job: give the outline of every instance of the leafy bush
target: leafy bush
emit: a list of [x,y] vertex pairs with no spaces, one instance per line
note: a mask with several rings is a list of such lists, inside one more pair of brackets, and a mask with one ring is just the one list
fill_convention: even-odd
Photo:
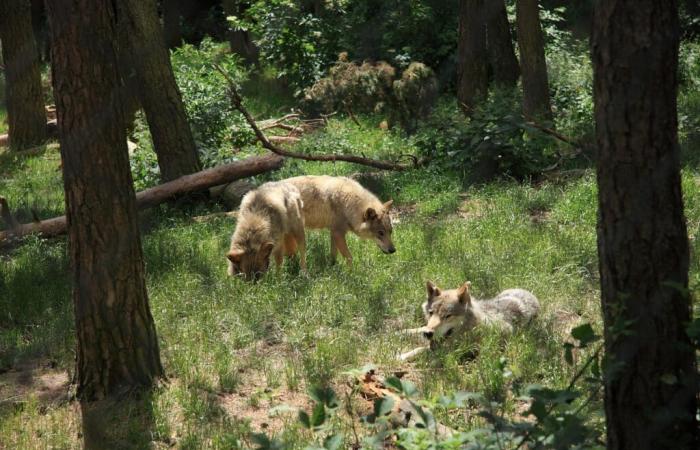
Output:
[[182,94],[183,101],[201,159],[206,167],[226,159],[231,154],[229,146],[241,146],[252,140],[253,135],[243,118],[232,106],[225,87],[226,82],[222,75],[211,67],[214,63],[218,64],[239,83],[245,82],[248,75],[237,55],[229,53],[225,44],[216,43],[206,38],[198,47],[187,44],[175,50],[172,55],[172,63],[178,85]]
[[464,177],[476,180],[486,180],[498,175],[506,175],[520,179],[541,173],[542,169],[553,163],[556,150],[555,144],[551,140],[535,130],[530,129],[523,123],[520,111],[520,98],[515,91],[494,91],[481,106],[476,109],[470,118],[465,117],[453,99],[443,102],[428,119],[421,124],[416,141],[418,147],[422,154],[429,157],[446,169],[462,173]]
[[341,53],[338,60],[330,70],[328,76],[321,79],[305,91],[302,107],[309,115],[316,115],[341,110],[350,110],[358,112],[387,112],[394,121],[398,122],[411,132],[416,126],[418,119],[427,117],[437,96],[438,84],[433,71],[423,63],[413,62],[402,72],[399,78],[395,79],[397,72],[395,68],[383,61],[373,63],[366,61],[362,64],[352,61],[348,61],[346,53]]
[[322,18],[304,10],[299,2],[288,0],[267,0],[255,2],[246,12],[246,16],[241,18],[236,17],[228,18],[234,29],[245,29],[253,31],[256,38],[255,42],[259,46],[262,59],[272,66],[278,69],[278,76],[289,82],[296,90],[296,94],[300,95],[303,89],[317,81],[332,62],[339,49],[337,40],[339,32],[333,19],[337,6],[334,2],[324,7],[329,10]]

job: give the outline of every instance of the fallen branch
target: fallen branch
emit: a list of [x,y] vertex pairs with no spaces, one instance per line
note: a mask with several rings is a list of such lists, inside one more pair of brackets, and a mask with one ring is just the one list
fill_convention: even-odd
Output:
[[271,143],[295,143],[299,141],[299,138],[294,136],[271,136],[268,138]]
[[[185,193],[200,191],[210,187],[259,174],[279,169],[284,163],[284,159],[276,155],[267,155],[265,156],[253,157],[240,161],[216,167],[181,177],[171,181],[137,193],[136,202],[138,209],[145,209],[155,206]],[[18,238],[31,234],[40,234],[45,237],[53,237],[66,233],[67,229],[66,216],[61,216],[36,223],[20,224],[10,230],[0,231],[0,244],[12,238]]]
[[535,122],[532,118],[525,117],[526,121],[523,123],[527,126],[534,128],[567,144],[575,149],[576,151],[568,155],[564,155],[559,152],[557,152],[559,159],[551,165],[542,169],[542,172],[550,172],[559,167],[559,165],[563,163],[565,159],[572,159],[584,153],[583,151],[592,150],[591,146],[587,144],[564,135],[555,130]]
[[263,147],[276,154],[287,157],[311,161],[337,162],[338,161],[349,162],[376,168],[386,170],[401,171],[413,169],[425,164],[426,160],[418,159],[412,164],[407,165],[389,161],[376,160],[359,156],[342,154],[334,155],[311,155],[292,152],[284,149],[276,145],[268,139],[264,133],[260,130],[252,116],[242,104],[242,99],[236,88],[235,82],[230,77],[223,68],[216,64],[212,66],[223,75],[227,82],[230,97],[234,107],[241,112]]

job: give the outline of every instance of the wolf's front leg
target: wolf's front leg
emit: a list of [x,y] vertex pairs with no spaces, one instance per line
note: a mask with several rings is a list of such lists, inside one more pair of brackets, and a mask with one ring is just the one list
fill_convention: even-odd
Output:
[[400,361],[410,361],[414,359],[419,355],[430,349],[430,347],[428,346],[421,346],[403,354],[399,355],[397,359]]
[[347,245],[345,238],[345,232],[333,231],[333,238],[335,245],[337,249],[346,259],[348,265],[352,267],[352,256]]

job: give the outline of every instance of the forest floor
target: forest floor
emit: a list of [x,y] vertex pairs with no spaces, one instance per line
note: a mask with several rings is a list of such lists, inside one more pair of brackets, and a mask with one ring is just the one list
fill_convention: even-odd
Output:
[[[555,387],[565,386],[577,369],[564,360],[562,348],[572,327],[589,321],[600,334],[598,266],[596,252],[596,183],[592,169],[570,177],[528,184],[503,180],[481,185],[464,185],[457,177],[429,167],[404,173],[382,173],[370,186],[382,200],[395,200],[395,255],[383,255],[373,242],[347,237],[355,265],[330,264],[328,232],[308,233],[308,276],[300,276],[297,264],[287,262],[280,273],[269,273],[255,285],[226,275],[225,253],[236,222],[226,217],[192,220],[225,209],[214,202],[186,208],[164,206],[142,213],[143,244],[149,296],[168,379],[147,398],[127,408],[110,406],[97,413],[68,400],[74,360],[74,331],[65,240],[32,237],[0,254],[0,448],[77,448],[97,429],[120,438],[124,448],[236,448],[251,445],[250,431],[269,433],[297,449],[317,439],[296,421],[296,410],[311,406],[305,391],[312,385],[331,385],[340,393],[347,392],[348,371],[372,363],[382,375],[403,371],[426,399],[454,390],[478,391],[503,400],[508,413],[519,414],[526,408],[518,398],[508,394],[510,386],[534,383]],[[476,297],[487,298],[506,288],[519,287],[534,291],[543,306],[539,319],[508,337],[489,332],[446,351],[429,354],[411,363],[398,363],[395,355],[415,347],[415,342],[400,335],[398,330],[422,325],[420,305],[424,300],[426,279],[448,289],[470,280]],[[64,206],[58,150],[49,147],[44,153],[26,157],[0,152],[0,190],[23,221],[31,220],[33,209],[42,219],[61,214]],[[414,151],[411,140],[380,129],[374,119],[361,117],[359,125],[346,118],[331,119],[326,128],[303,138],[299,145],[319,149],[339,148],[382,158]],[[692,253],[697,256],[700,221],[700,169],[684,167],[683,186]],[[353,165],[288,161],[282,170],[263,179],[278,179],[301,174],[349,175],[361,169]],[[443,424],[468,429],[482,421],[477,416],[438,414]],[[700,288],[698,257],[691,261],[691,289]],[[335,426],[348,431],[350,421],[340,416]],[[502,357],[510,373],[504,373]]]

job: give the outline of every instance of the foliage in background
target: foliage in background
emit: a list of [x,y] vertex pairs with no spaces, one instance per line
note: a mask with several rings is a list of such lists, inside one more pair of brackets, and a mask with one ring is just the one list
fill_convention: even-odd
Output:
[[381,113],[387,115],[400,124],[408,131],[412,131],[415,127],[418,119],[425,118],[430,111],[438,95],[438,84],[433,71],[422,63],[414,62],[402,71],[401,75],[397,78],[397,70],[383,60],[376,63],[365,62],[361,64],[353,61],[348,61],[346,53],[341,53],[338,60],[329,71],[329,75],[321,79],[305,91],[301,107],[309,115],[329,114],[338,111],[368,113]]
[[429,157],[436,163],[469,179],[483,181],[499,175],[505,175],[521,179],[537,175],[546,167],[553,164],[556,148],[552,140],[533,130],[528,131],[524,126],[520,110],[520,98],[516,91],[493,91],[486,101],[473,112],[471,118],[466,118],[453,99],[442,101],[431,116],[420,125],[416,143],[422,154]]
[[228,52],[226,44],[216,43],[209,39],[204,39],[198,47],[186,44],[172,52],[172,64],[177,81],[202,162],[206,167],[229,158],[233,147],[239,147],[251,141],[253,135],[243,118],[232,106],[225,89],[226,83],[222,75],[211,67],[214,62],[220,65],[238,82],[243,83],[248,77],[248,71],[244,68],[239,56]]

